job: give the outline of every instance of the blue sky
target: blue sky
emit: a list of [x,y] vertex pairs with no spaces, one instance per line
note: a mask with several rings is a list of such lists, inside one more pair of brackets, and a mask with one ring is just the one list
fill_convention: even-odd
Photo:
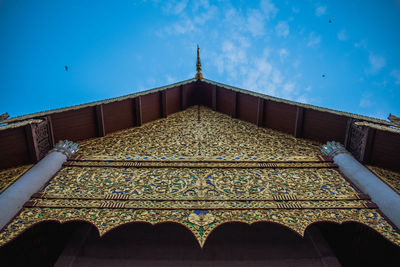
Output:
[[400,116],[400,1],[267,1],[56,1],[34,1],[0,0],[0,113],[9,112],[10,116],[15,116],[119,96],[192,78],[195,74],[195,55],[196,43],[200,45],[204,78],[278,97],[329,108],[385,119],[389,113]]

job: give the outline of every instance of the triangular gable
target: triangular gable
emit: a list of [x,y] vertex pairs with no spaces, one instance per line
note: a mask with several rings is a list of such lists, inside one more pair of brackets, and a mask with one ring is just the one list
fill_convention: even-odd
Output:
[[362,194],[338,172],[338,167],[319,153],[319,145],[236,119],[200,106],[195,106],[165,118],[138,127],[125,130],[102,137],[80,142],[81,149],[75,157],[69,160],[53,179],[25,205],[23,209],[0,233],[0,245],[7,243],[29,227],[44,221],[57,221],[62,223],[70,221],[85,221],[94,225],[101,235],[123,224],[138,222],[158,223],[173,222],[183,225],[191,231],[202,247],[211,232],[220,225],[229,222],[253,223],[261,221],[277,223],[287,227],[303,236],[307,227],[316,222],[326,221],[338,223],[357,222],[368,226],[399,246],[400,235],[385,219],[368,196]]

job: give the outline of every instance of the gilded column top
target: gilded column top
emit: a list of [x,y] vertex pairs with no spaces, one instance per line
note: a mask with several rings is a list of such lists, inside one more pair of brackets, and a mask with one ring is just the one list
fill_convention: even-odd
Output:
[[349,153],[345,148],[343,145],[338,142],[334,141],[328,141],[327,143],[322,146],[321,151],[324,154],[328,156],[332,159],[337,155],[343,153]]
[[79,149],[77,144],[67,140],[60,140],[56,145],[50,152],[55,151],[60,152],[67,156],[67,158],[68,158],[76,153]]

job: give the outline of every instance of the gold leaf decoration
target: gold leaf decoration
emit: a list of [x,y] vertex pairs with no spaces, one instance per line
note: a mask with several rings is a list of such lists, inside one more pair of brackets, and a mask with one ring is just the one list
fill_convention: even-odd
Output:
[[217,226],[230,222],[240,222],[250,224],[258,222],[271,222],[281,224],[303,236],[307,227],[314,223],[324,221],[337,223],[356,222],[369,226],[395,244],[400,245],[400,234],[384,218],[371,200],[346,181],[334,163],[321,157],[319,145],[306,140],[297,139],[289,135],[256,126],[213,111],[207,108],[196,106],[162,119],[138,127],[125,130],[102,137],[80,142],[80,150],[77,157],[70,159],[52,180],[26,204],[20,213],[0,232],[0,247],[34,225],[44,221],[55,221],[61,223],[73,221],[84,221],[94,225],[101,236],[115,228],[128,223],[143,222],[154,224],[173,222],[183,225],[193,233],[201,247],[209,235]]

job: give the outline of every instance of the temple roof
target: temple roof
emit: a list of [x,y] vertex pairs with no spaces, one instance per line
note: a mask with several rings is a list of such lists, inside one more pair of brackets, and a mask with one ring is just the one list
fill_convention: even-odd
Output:
[[94,225],[101,236],[115,228],[125,224],[136,222],[158,223],[173,222],[184,226],[192,232],[201,247],[205,245],[207,238],[213,230],[224,223],[239,222],[250,224],[263,221],[280,224],[303,236],[308,226],[320,222],[332,222],[340,224],[347,222],[356,222],[370,227],[395,244],[400,245],[400,235],[367,195],[363,194],[343,176],[334,163],[319,152],[319,144],[312,141],[296,138],[289,134],[258,126],[199,105],[194,105],[184,110],[139,126],[114,132],[102,137],[96,137],[78,142],[80,149],[47,184],[26,203],[21,211],[0,233],[0,247],[34,225],[46,221],[62,222],[81,221]]
[[[194,105],[202,105],[235,118],[250,122],[259,126],[291,134],[295,137],[311,140],[317,143],[322,143],[333,140],[343,143],[348,150],[361,162],[367,164],[399,171],[400,167],[397,160],[400,149],[400,136],[399,131],[392,122],[295,102],[261,94],[208,80],[204,79],[192,79],[161,87],[120,97],[26,115],[5,120],[0,127],[0,169],[35,163],[54,145],[55,141],[66,139],[76,141],[103,136],[113,132],[141,125],[154,120],[165,117]],[[39,128],[47,128],[40,133],[46,132],[44,137],[37,133]],[[44,144],[46,137],[49,144],[39,146],[38,143]]]
[[[179,87],[192,82],[204,83],[212,85],[253,96],[259,97],[263,99],[291,105],[315,110],[343,116],[381,125],[392,126],[396,126],[394,123],[380,119],[356,114],[332,109],[317,106],[293,101],[267,95],[253,91],[244,89],[237,87],[228,85],[203,78],[199,79],[195,78],[167,85],[122,96],[98,101],[91,102],[73,106],[49,110],[34,113],[5,119],[2,123],[8,123],[8,124],[45,116],[56,113],[90,107],[96,106],[102,104],[106,104],[118,101],[135,98],[136,97],[161,91],[176,87]],[[0,126],[0,131],[3,126]]]

